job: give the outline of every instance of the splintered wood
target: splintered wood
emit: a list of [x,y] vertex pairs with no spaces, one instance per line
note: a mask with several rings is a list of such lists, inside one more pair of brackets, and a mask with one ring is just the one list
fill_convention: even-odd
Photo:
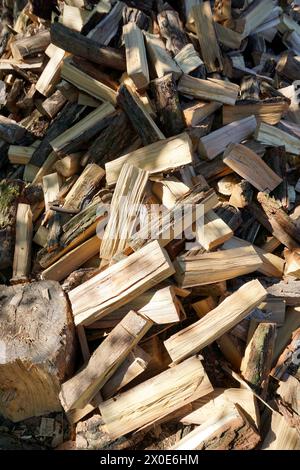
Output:
[[[205,450],[300,449],[300,360],[300,2],[271,0],[186,0],[169,2],[148,0],[30,0],[1,0],[0,11],[0,414],[14,422],[41,416],[36,437],[30,420],[13,429],[24,439],[56,447],[64,435],[72,436],[61,447],[106,449]],[[60,417],[46,415],[60,411]]]

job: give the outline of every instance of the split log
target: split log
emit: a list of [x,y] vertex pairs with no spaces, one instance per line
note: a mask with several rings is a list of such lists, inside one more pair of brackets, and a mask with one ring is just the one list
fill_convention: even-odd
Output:
[[16,144],[20,143],[23,137],[25,137],[26,131],[27,133],[26,128],[19,124],[13,120],[1,115],[0,118],[0,138],[4,140],[6,142],[10,144]]
[[112,331],[108,336],[92,355],[87,364],[82,370],[62,385],[60,396],[61,403],[66,411],[76,408],[82,408],[89,403],[98,390],[100,390],[113,374],[129,353],[150,328],[152,322],[141,315],[131,311]]
[[183,113],[186,125],[189,126],[196,126],[217,111],[222,105],[221,103],[211,101],[210,103],[204,102],[197,102],[191,105],[189,104],[183,106]]
[[39,78],[36,84],[36,90],[43,95],[47,97],[51,95],[54,90],[57,83],[59,82],[62,62],[65,55],[65,51],[63,49],[57,48],[54,55],[50,59],[42,73]]
[[165,346],[174,362],[177,363],[186,358],[199,351],[217,339],[236,325],[244,318],[257,306],[265,299],[267,293],[258,280],[254,280],[245,284],[233,294],[228,297],[214,309],[197,322],[180,331],[164,342]]
[[247,101],[240,103],[239,102],[234,106],[223,106],[223,124],[228,124],[231,122],[253,115],[256,117],[258,123],[262,122],[261,121],[270,125],[276,125],[281,120],[282,116],[286,114],[289,108],[289,104],[288,101],[280,98],[276,99],[270,99],[270,102],[266,101],[259,101],[256,103],[248,103]]
[[272,417],[270,429],[265,439],[262,444],[262,450],[300,450],[300,439],[299,434],[296,428],[289,427],[287,420],[280,414],[275,411],[272,415]]
[[175,177],[171,176],[165,179],[159,179],[159,181],[153,183],[152,188],[152,192],[164,206],[168,209],[172,209],[180,198],[187,194],[190,190],[189,186],[188,186],[179,180]]
[[123,12],[126,5],[121,1],[117,1],[113,7],[107,15],[88,33],[88,37],[94,40],[100,45],[108,45],[111,40],[117,33],[119,28],[119,24],[122,18]]
[[296,57],[292,52],[289,51],[285,51],[281,56],[278,62],[277,63],[276,69],[277,73],[287,79],[292,81],[300,79],[299,78],[300,68],[300,64]]
[[138,90],[147,88],[149,81],[149,73],[143,34],[136,24],[130,22],[123,26],[123,38],[125,43],[126,55],[126,62],[127,72],[128,76],[132,79],[137,89]]
[[30,273],[31,259],[32,229],[33,231],[32,222],[32,215],[30,205],[18,203],[18,206],[16,218],[16,236],[13,266],[13,275],[10,283],[16,283],[28,281]]
[[146,46],[150,61],[150,63],[155,70],[157,78],[163,77],[166,73],[173,73],[176,78],[181,76],[182,72],[178,65],[172,58],[166,49],[165,45],[158,35],[148,33],[144,32],[146,42]]
[[298,370],[299,366],[299,353],[300,345],[299,347],[300,331],[300,327],[292,333],[292,339],[278,359],[277,363],[271,372],[271,375],[278,380],[284,379],[286,373],[293,374]]
[[297,155],[300,155],[300,138],[294,135],[276,127],[271,126],[263,122],[258,125],[255,135],[256,140],[270,146],[280,146],[284,145],[287,152]]
[[96,164],[89,164],[84,170],[65,198],[63,207],[74,210],[78,210],[82,209],[84,203],[90,198],[94,195],[99,187],[101,181],[105,174],[104,170]]
[[80,161],[82,154],[82,153],[78,152],[80,153],[75,153],[68,155],[65,157],[59,160],[54,164],[54,168],[58,173],[66,178],[68,178],[75,175],[75,174],[80,173],[81,168]]
[[174,55],[178,54],[189,42],[186,34],[183,28],[178,14],[175,10],[167,9],[166,10],[160,11],[157,17],[159,27],[161,36],[165,39],[166,43],[166,49]]
[[35,55],[39,53],[44,51],[50,43],[50,34],[48,30],[43,30],[31,36],[19,39],[18,39],[10,44],[11,51],[14,58],[18,60],[22,60],[26,57],[31,55]]
[[10,162],[15,165],[17,164],[20,165],[26,165],[30,160],[32,156],[35,151],[35,147],[30,147],[14,145],[10,145],[9,149],[8,150],[8,157]]
[[66,104],[67,100],[63,94],[60,90],[56,90],[51,96],[42,102],[40,103],[39,108],[43,114],[44,114],[51,119],[54,119],[56,115],[60,112],[64,105]]
[[249,203],[251,203],[253,196],[253,189],[251,185],[248,181],[244,180],[243,180],[236,184],[235,184],[232,190],[229,201],[229,204],[237,208],[243,209],[243,208],[247,207]]
[[289,207],[288,183],[287,178],[287,158],[284,146],[280,147],[275,147],[268,149],[264,158],[265,161],[279,177],[281,177],[283,181],[273,192],[273,195],[280,203],[284,209],[288,209]]
[[199,71],[199,77],[205,75],[203,72],[204,64],[199,55],[194,48],[193,44],[190,43],[185,46],[175,55],[174,59],[177,64],[180,68],[184,74],[190,74],[191,72],[195,72]]
[[213,249],[222,244],[228,240],[233,236],[233,232],[229,226],[212,210],[207,212],[204,216],[203,222],[203,226],[197,224],[196,231],[196,238],[197,242],[207,250],[209,251]]
[[178,83],[178,92],[184,95],[192,96],[192,97],[204,100],[211,101],[215,101],[226,104],[233,105],[235,104],[239,91],[239,86],[229,82],[216,79],[210,79],[206,80],[195,78],[185,74],[183,74]]
[[17,422],[33,416],[37,416],[61,410],[58,395],[60,385],[73,371],[74,349],[74,330],[70,311],[67,300],[58,283],[51,281],[37,282],[9,287],[1,286],[1,313],[0,318],[1,330],[0,337],[5,353],[2,357],[1,364],[0,386],[2,399],[0,403],[1,414],[12,421]]

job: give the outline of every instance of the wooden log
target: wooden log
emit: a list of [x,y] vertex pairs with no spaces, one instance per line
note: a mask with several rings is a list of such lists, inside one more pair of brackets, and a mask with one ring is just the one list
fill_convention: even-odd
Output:
[[[174,273],[174,269],[165,251],[161,249],[157,241],[152,242],[137,252],[111,266],[85,283],[70,291],[69,296],[71,302],[74,315],[75,324],[89,324],[131,301],[154,285],[166,279]],[[101,281],[101,291],[97,288]]]
[[18,60],[22,60],[26,57],[31,55],[35,55],[39,53],[44,51],[50,43],[50,34],[48,30],[45,30],[31,36],[18,39],[10,44],[11,51],[14,58]]
[[183,106],[183,113],[186,125],[188,126],[196,126],[217,111],[223,104],[216,102],[197,102],[191,105],[187,104],[188,105]]
[[42,73],[39,78],[36,84],[36,90],[44,96],[49,97],[53,92],[56,85],[59,81],[61,72],[61,67],[65,52],[64,50],[57,47],[54,55],[50,59]]
[[281,56],[278,62],[277,63],[276,69],[277,73],[287,79],[292,81],[297,80],[299,79],[300,65],[299,61],[297,60],[297,56],[293,56],[295,55],[293,53],[289,51],[285,51]]
[[287,346],[279,357],[275,366],[271,372],[271,376],[279,380],[284,379],[287,373],[294,374],[298,369],[299,364],[298,362],[299,348],[300,328],[297,328],[292,334],[291,342]]
[[163,77],[156,79],[151,82],[151,90],[153,94],[160,125],[167,138],[168,137],[175,136],[183,131],[185,126],[179,100],[175,79],[172,74],[168,74]]
[[193,158],[192,153],[191,140],[185,132],[180,135],[159,141],[120,157],[105,164],[107,184],[111,186],[115,184],[117,180],[124,162],[132,164],[144,170],[149,171],[150,174],[163,172],[192,163]]
[[199,55],[192,44],[188,43],[175,55],[174,59],[177,64],[180,68],[184,74],[189,74],[199,69],[204,67],[204,64]]
[[257,189],[260,191],[264,191],[269,192],[274,190],[283,180],[253,151],[241,144],[230,144],[224,153],[223,160],[230,168],[253,185]]
[[[74,348],[74,330],[70,311],[67,300],[58,283],[51,281],[43,281],[26,284],[21,284],[9,287],[1,286],[1,340],[5,353],[2,357],[0,368],[1,372],[1,396],[0,409],[2,415],[14,422],[60,410],[58,395],[60,384],[73,372]],[[35,334],[38,328],[39,334]]]
[[234,185],[232,191],[231,196],[230,194],[229,204],[237,208],[243,209],[244,208],[252,201],[253,195],[253,190],[251,185],[248,181],[244,180],[243,180],[236,184]]
[[209,73],[216,72],[221,72],[223,69],[223,63],[221,53],[215,31],[210,2],[206,1],[197,5],[192,8],[192,13],[194,20],[198,39],[200,44],[201,52],[206,68]]
[[232,4],[231,0],[215,0],[214,4],[213,13],[214,20],[217,22],[222,22],[226,20],[231,19],[232,14],[231,13]]
[[166,49],[165,45],[160,36],[144,32],[146,42],[146,46],[152,67],[155,69],[156,76],[159,78],[163,77],[166,73],[173,73],[176,79],[181,76],[182,72],[177,63],[173,60],[171,56]]
[[196,238],[197,242],[207,250],[211,250],[222,244],[228,240],[233,236],[233,232],[231,228],[212,210],[207,212],[204,216],[203,222],[203,226],[197,224],[196,233]]
[[175,205],[178,200],[190,191],[189,187],[181,181],[176,178],[171,176],[165,179],[159,179],[159,181],[153,183],[152,188],[152,192],[164,206],[168,209],[172,209]]
[[256,130],[255,137],[258,141],[270,146],[285,146],[286,151],[295,155],[300,155],[300,138],[293,135],[278,128],[262,122],[258,125]]
[[184,30],[178,14],[175,10],[171,9],[165,9],[167,10],[160,11],[157,17],[159,27],[161,36],[165,39],[166,43],[166,49],[174,55],[178,54],[189,42],[185,31]]
[[203,318],[206,314],[217,306],[217,302],[212,296],[208,296],[210,297],[207,297],[202,300],[196,302],[191,305],[194,310],[199,318]]
[[140,100],[136,99],[134,93],[132,93],[130,88],[123,84],[119,87],[117,102],[126,114],[132,125],[135,130],[141,139],[144,146],[146,146],[165,138],[164,134],[160,130],[153,120],[150,115],[141,104]]
[[82,29],[84,25],[88,20],[91,13],[86,10],[80,8],[76,6],[70,5],[65,4],[63,8],[62,18],[62,24],[67,27],[75,31],[80,32]]
[[186,95],[203,100],[211,101],[215,101],[226,104],[233,105],[235,104],[239,91],[239,86],[232,83],[216,79],[212,79],[204,80],[187,75],[183,74],[178,83],[178,92],[184,95]]
[[299,249],[292,250],[288,250],[286,249],[284,253],[285,258],[286,260],[285,271],[285,275],[287,276],[291,276],[296,278],[299,279],[300,275],[300,268],[299,261],[300,263],[299,253]]
[[176,275],[176,279],[180,286],[186,288],[201,285],[210,284],[230,279],[255,271],[262,265],[261,259],[253,247],[247,247],[219,251],[211,253],[206,253],[189,257],[182,256],[177,258],[175,263]]
[[[194,399],[201,397],[212,391],[212,387],[201,363],[198,358],[194,357],[170,369],[169,369],[126,392],[122,393],[113,399],[108,400],[102,403],[100,407],[102,416],[111,438],[116,438],[166,416]],[[119,412],[123,409],[123,413]]]
[[9,149],[8,150],[8,157],[11,164],[26,165],[30,160],[32,156],[35,151],[35,147],[28,147],[24,146],[10,145]]
[[6,142],[10,144],[18,144],[26,134],[26,128],[19,124],[13,120],[1,115],[0,118],[0,138],[4,140]]
[[45,247],[47,243],[48,235],[48,229],[45,227],[41,225],[40,225],[33,238],[33,242],[42,247]]
[[147,14],[135,7],[126,6],[123,11],[123,20],[124,24],[131,22],[135,24],[142,30],[148,31],[150,28],[151,19],[150,18]]
[[56,22],[51,24],[51,40],[54,45],[76,56],[78,56],[103,66],[123,71],[126,69],[126,64],[124,54],[119,50],[109,47],[104,46],[103,43],[97,41],[72,30],[61,24]]
[[116,185],[111,203],[109,219],[103,237],[100,252],[100,258],[108,262],[116,255],[124,251],[137,223],[140,206],[144,196],[144,192],[148,179],[148,172],[137,168],[129,164],[125,163],[121,171]]
[[270,429],[262,444],[262,450],[300,450],[300,440],[298,431],[290,426],[288,424],[286,420],[282,415],[277,412],[272,413],[272,417]]
[[289,108],[289,103],[285,100],[280,99],[276,99],[276,101],[264,102],[259,102],[251,104],[248,104],[247,101],[240,104],[236,104],[234,107],[230,106],[223,106],[223,124],[228,124],[231,122],[253,115],[255,116],[258,122],[264,122],[270,125],[275,125],[281,120],[282,116],[286,114]]
[[270,13],[274,7],[272,0],[266,0],[263,4],[259,1],[255,1],[244,11],[239,20],[244,24],[243,33],[243,37],[246,37],[267,19]]
[[261,303],[265,298],[267,293],[258,280],[254,280],[247,283],[227,298],[211,311],[203,318],[172,336],[164,342],[165,346],[174,362],[177,363],[186,358],[199,351],[209,344],[210,344],[232,328],[248,315],[250,311]]
[[66,103],[68,101],[60,90],[56,90],[51,96],[42,102],[41,103],[39,107],[43,114],[44,114],[51,119],[53,119],[61,110]]
[[130,22],[123,26],[123,38],[125,43],[126,57],[126,62],[127,72],[128,76],[132,79],[135,85],[138,90],[147,88],[149,81],[149,73],[143,34],[136,24]]
[[32,222],[32,215],[30,205],[19,203],[18,206],[16,218],[16,236],[13,266],[13,273],[11,283],[27,282],[30,274],[31,260],[32,233],[33,229]]
[[136,346],[140,339],[144,336],[151,326],[152,322],[141,315],[131,311],[112,331],[108,336],[95,351],[84,368],[61,386],[60,398],[62,405],[66,411],[76,408],[83,408],[103,386],[110,378],[132,349]]
[[58,136],[54,139],[50,141],[50,143],[54,151],[59,155],[65,155],[80,150],[84,144],[88,142],[100,132],[107,124],[107,119],[114,111],[114,107],[109,103],[104,103],[98,107],[84,118]]
[[113,7],[107,15],[88,33],[88,37],[94,40],[99,44],[107,46],[111,40],[117,33],[119,28],[119,24],[122,18],[123,13],[125,5],[122,1],[117,1]]
[[231,49],[240,49],[241,43],[243,39],[242,34],[227,27],[223,24],[222,24],[215,22],[214,24],[217,38],[219,42],[220,43],[226,47],[230,48]]
[[230,124],[210,133],[209,135],[202,137],[199,141],[198,151],[201,156],[210,160],[214,158],[221,153],[225,151],[226,147],[230,144],[239,143],[244,140],[248,137],[255,132],[256,126],[256,120],[254,116],[252,116]]
[[83,153],[73,153],[57,161],[54,165],[55,170],[61,175],[65,177],[66,178],[68,178],[80,172],[81,168],[80,161],[82,154]]

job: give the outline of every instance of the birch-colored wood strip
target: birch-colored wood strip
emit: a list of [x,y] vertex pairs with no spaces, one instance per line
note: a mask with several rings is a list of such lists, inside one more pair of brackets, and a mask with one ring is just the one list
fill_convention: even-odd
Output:
[[189,76],[190,75],[183,74],[178,83],[178,92],[184,95],[186,95],[203,100],[210,101],[214,101],[222,103],[231,105],[235,105],[238,95],[240,89],[239,86],[230,82],[224,81],[217,79],[212,79],[205,80]]
[[233,232],[231,228],[212,210],[207,212],[204,216],[203,225],[197,224],[196,231],[196,238],[197,242],[201,244],[206,250],[211,250],[222,244],[228,240],[233,236]]
[[262,122],[257,127],[255,135],[255,139],[264,144],[271,146],[280,146],[284,145],[287,152],[291,153],[295,155],[300,155],[300,138],[295,136],[278,128]]
[[168,73],[173,73],[176,78],[178,78],[181,76],[182,72],[177,63],[173,60],[171,56],[166,49],[163,41],[159,35],[151,34],[147,32],[144,32],[146,43],[146,48],[150,59],[150,63],[154,66],[155,71],[158,78],[164,77],[163,76]]
[[126,57],[127,74],[133,81],[137,89],[137,90],[144,89],[148,86],[149,82],[149,73],[145,46],[144,41],[144,37],[142,32],[136,24],[131,22],[123,26],[123,38],[125,43]]
[[36,90],[44,96],[49,97],[53,91],[60,78],[62,62],[65,55],[65,51],[57,47],[54,54],[53,54],[42,73],[39,78],[36,84]]
[[29,273],[30,275],[31,259],[32,231],[33,232],[31,207],[27,204],[19,203],[18,205],[16,219],[16,236],[13,263],[13,276],[11,280],[12,283],[28,281]]

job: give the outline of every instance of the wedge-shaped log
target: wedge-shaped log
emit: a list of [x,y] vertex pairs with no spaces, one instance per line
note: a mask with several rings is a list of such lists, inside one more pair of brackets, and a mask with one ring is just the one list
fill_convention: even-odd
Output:
[[222,302],[214,309],[197,322],[180,331],[164,342],[166,348],[173,361],[177,363],[190,356],[198,352],[205,347],[210,344],[235,326],[266,298],[267,293],[259,281],[254,280],[245,284]]
[[149,73],[143,34],[142,33],[138,26],[131,22],[123,26],[123,38],[125,43],[126,57],[127,74],[133,81],[135,85],[138,90],[143,89],[147,87],[149,83]]
[[61,68],[62,62],[66,51],[57,47],[55,50],[55,52],[50,59],[39,78],[36,84],[36,90],[43,95],[47,97],[50,96],[54,89],[60,78]]
[[50,43],[50,34],[48,30],[44,30],[37,33],[37,34],[27,37],[19,39],[11,43],[10,47],[14,58],[21,61],[26,57],[31,55],[35,55],[46,50]]
[[116,183],[120,173],[121,169],[125,162],[129,163],[150,173],[150,174],[163,172],[189,164],[193,162],[192,145],[190,138],[186,133],[183,133],[178,136],[156,142],[152,144],[127,154],[112,161],[105,164],[107,184],[110,186]]
[[300,155],[300,139],[294,135],[284,131],[278,128],[262,122],[257,127],[255,135],[255,139],[264,144],[271,146],[280,146],[284,145],[287,152],[297,155]]
[[204,214],[203,226],[197,226],[196,231],[196,240],[207,250],[211,250],[222,244],[233,236],[233,232],[231,228],[212,210]]
[[174,269],[168,256],[164,249],[160,248],[158,241],[153,241],[142,249],[108,268],[91,279],[70,291],[69,296],[73,311],[75,323],[80,324],[88,325],[129,302],[155,285],[174,274]]
[[178,52],[174,58],[175,61],[180,68],[183,72],[183,73],[188,74],[190,73],[199,67],[204,66],[203,62],[200,57],[198,53],[195,49],[193,45],[193,44],[190,43],[185,46]]
[[163,40],[157,35],[144,32],[146,42],[146,46],[150,61],[154,68],[158,78],[164,77],[163,76],[168,73],[174,73],[174,76],[177,78],[181,76],[182,72],[177,63],[173,60],[171,56],[166,49]]
[[220,80],[216,79],[211,79],[205,80],[192,77],[188,75],[184,74],[180,79],[178,83],[178,90],[181,94],[191,96],[195,98],[201,99],[209,101],[214,101],[231,105],[235,104],[238,94],[240,89],[238,85]]
[[74,408],[82,408],[87,405],[97,392],[98,392],[114,373],[129,353],[150,328],[152,324],[150,320],[131,310],[126,316],[112,331],[95,351],[84,368],[74,376],[62,385],[60,396],[61,403],[65,410],[68,411]]
[[200,361],[197,357],[192,357],[183,363],[165,371],[108,401],[103,402],[100,406],[101,414],[111,438],[117,438],[134,430],[140,428],[166,416],[194,400],[210,393],[213,389],[202,365]]
[[93,189],[95,192],[105,174],[104,170],[99,166],[95,164],[89,164],[84,170],[72,188],[67,195],[64,202],[64,208],[81,210],[81,205],[87,195],[92,193]]
[[276,124],[280,121],[283,114],[286,114],[289,108],[289,104],[287,100],[281,99],[280,100],[272,101],[268,102],[260,101],[256,103],[247,103],[237,104],[233,107],[228,105],[223,107],[223,124],[225,125],[243,118],[254,115],[259,123],[261,121],[274,126]]

